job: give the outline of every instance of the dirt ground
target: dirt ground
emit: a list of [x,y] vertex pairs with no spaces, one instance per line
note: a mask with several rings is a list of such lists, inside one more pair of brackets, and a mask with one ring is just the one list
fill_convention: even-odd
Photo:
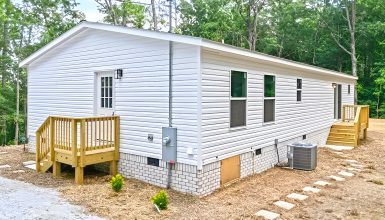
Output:
[[[317,170],[311,171],[300,171],[281,168],[274,168],[262,173],[244,179],[227,187],[223,188],[204,198],[200,198],[168,190],[171,202],[168,210],[157,213],[150,202],[150,198],[160,190],[160,188],[135,180],[127,179],[123,191],[119,193],[112,192],[109,183],[110,176],[106,175],[102,176],[96,174],[91,170],[85,178],[85,185],[77,186],[73,184],[73,172],[70,168],[63,177],[55,178],[50,174],[39,174],[29,170],[25,173],[12,173],[12,170],[23,169],[21,162],[34,159],[34,154],[24,153],[21,146],[5,147],[0,149],[10,154],[0,155],[0,164],[11,164],[11,169],[0,170],[0,175],[8,178],[20,180],[46,187],[55,188],[62,193],[63,197],[75,204],[81,205],[91,212],[110,219],[251,219],[255,219],[255,213],[262,208],[280,213],[282,219],[385,219],[385,185],[380,185],[385,183],[385,120],[371,120],[367,140],[363,141],[361,146],[350,151],[344,151],[343,155],[338,155],[326,148],[319,149]],[[326,180],[332,182],[333,186],[321,187],[322,191],[316,195],[310,195],[309,199],[302,202],[296,202],[285,199],[286,195],[292,192],[301,192],[302,187],[309,186],[316,180]],[[348,166],[346,159],[355,159],[365,166],[364,170],[343,182],[336,182],[326,178],[330,175],[335,175]],[[278,200],[285,200],[297,204],[295,208],[289,211],[283,211],[271,204]]]

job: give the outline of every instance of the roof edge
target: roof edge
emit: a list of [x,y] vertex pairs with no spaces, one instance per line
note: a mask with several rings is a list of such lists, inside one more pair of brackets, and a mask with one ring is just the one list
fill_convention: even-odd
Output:
[[273,56],[252,51],[242,48],[237,47],[230,45],[224,44],[204,39],[203,38],[201,46],[207,48],[215,50],[229,53],[248,57],[257,59],[266,62],[270,62],[275,64],[279,64],[287,67],[291,67],[297,69],[321,73],[326,75],[330,75],[347,79],[356,80],[359,78],[348,74],[324,68],[303,63]]

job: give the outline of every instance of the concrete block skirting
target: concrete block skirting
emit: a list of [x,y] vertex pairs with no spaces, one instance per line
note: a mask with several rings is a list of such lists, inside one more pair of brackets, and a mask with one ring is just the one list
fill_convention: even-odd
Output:
[[[221,171],[220,166],[220,160],[212,163],[204,165],[201,171],[196,168],[198,166],[180,163],[175,163],[175,168],[171,172],[171,188],[178,191],[199,196],[204,196],[209,194],[220,188]],[[168,180],[168,171],[167,164],[160,159],[159,166],[147,165],[147,157],[120,152],[119,173],[128,178],[133,178],[165,188]],[[256,155],[255,150],[244,153],[240,155],[240,178],[242,178],[262,172],[272,167],[278,162],[277,151],[274,145],[262,148],[260,154]],[[278,151],[280,162],[287,162],[287,144],[297,142],[302,140],[302,135],[301,136],[279,143],[278,147]],[[308,134],[309,142],[321,145],[325,143],[329,129],[322,130]]]

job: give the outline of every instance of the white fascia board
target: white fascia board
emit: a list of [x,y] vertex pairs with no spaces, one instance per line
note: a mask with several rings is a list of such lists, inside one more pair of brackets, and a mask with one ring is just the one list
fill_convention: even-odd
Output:
[[27,67],[28,65],[29,64],[43,55],[50,50],[56,47],[67,40],[80,33],[84,31],[85,29],[84,25],[80,24],[81,25],[76,26],[63,34],[43,47],[38,50],[34,53],[19,63],[19,67]]
[[273,65],[279,65],[285,68],[291,68],[299,70],[308,71],[315,73],[320,73],[326,75],[347,79],[353,80],[357,80],[358,78],[344,73],[330,70],[310,65],[281,58],[276,57],[251,51],[241,48],[235,47],[230,45],[226,45],[206,40],[202,40],[202,47],[210,49],[214,51],[219,51],[227,53],[246,57],[253,58],[261,62],[270,63]]
[[200,38],[194,37],[168,33],[164,32],[154,31],[117,26],[107,24],[92,22],[82,22],[46,45],[19,63],[19,67],[25,67],[49,51],[54,48],[78,34],[87,29],[93,29],[113,32],[151,38],[162,40],[171,41],[181,43],[196,45],[200,46],[202,39]]

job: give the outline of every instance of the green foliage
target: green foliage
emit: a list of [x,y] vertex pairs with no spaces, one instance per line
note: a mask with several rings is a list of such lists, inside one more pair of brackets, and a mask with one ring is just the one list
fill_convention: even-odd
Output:
[[167,192],[163,190],[160,191],[160,192],[155,195],[155,196],[151,198],[151,200],[159,209],[163,210],[167,209],[169,202],[169,198]]
[[124,183],[124,179],[120,174],[116,174],[118,175],[113,176],[111,180],[111,186],[114,191],[117,192],[121,191],[122,187],[123,188]]

